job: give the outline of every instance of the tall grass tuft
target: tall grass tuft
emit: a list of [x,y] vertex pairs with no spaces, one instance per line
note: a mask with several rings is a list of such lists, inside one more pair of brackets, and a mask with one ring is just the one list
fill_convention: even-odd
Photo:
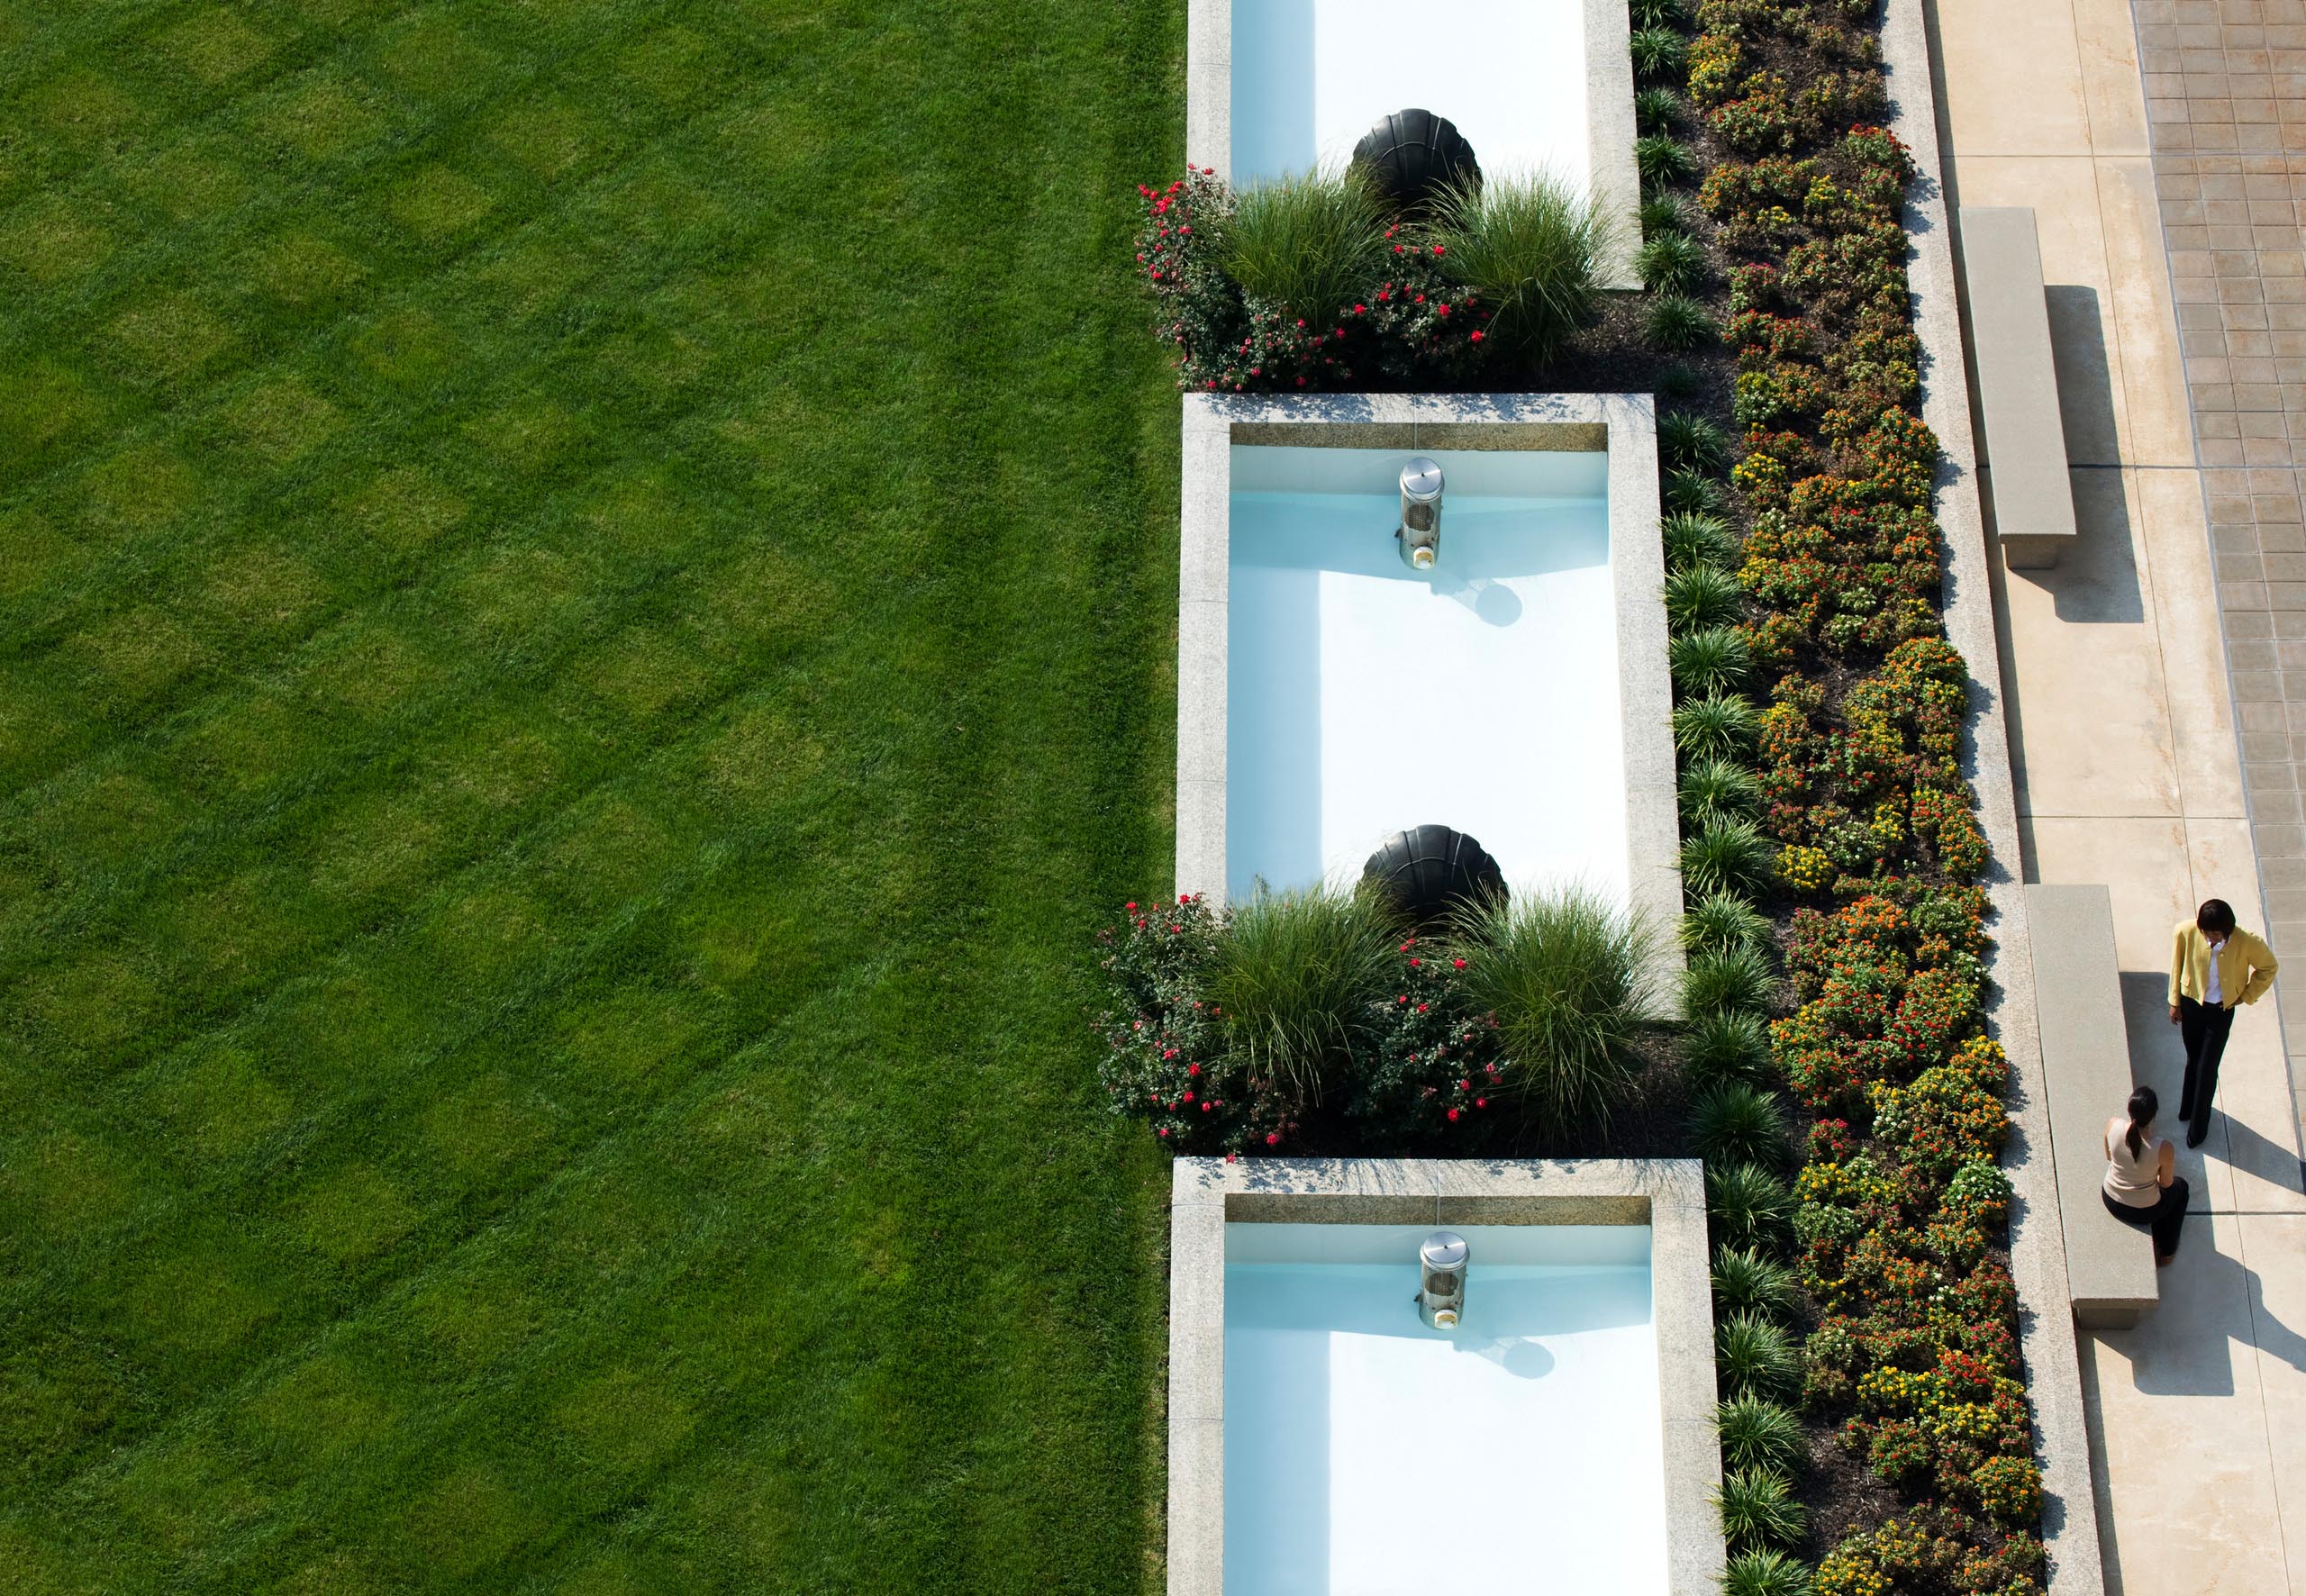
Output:
[[1658,416],[1656,425],[1659,449],[1667,467],[1697,471],[1711,476],[1725,473],[1730,462],[1731,441],[1720,424],[1706,417],[1684,411],[1671,411]]
[[1690,958],[1680,981],[1684,1013],[1694,1017],[1723,1012],[1759,1012],[1766,1010],[1775,983],[1767,962],[1756,947],[1749,946],[1730,949],[1710,950]]
[[1319,1101],[1324,1089],[1350,1061],[1352,1047],[1385,980],[1396,930],[1384,904],[1372,892],[1318,887],[1286,893],[1262,892],[1231,910],[1209,990],[1232,1042],[1259,1067],[1303,1098]]
[[1771,851],[1768,842],[1750,821],[1738,821],[1708,824],[1696,835],[1684,840],[1679,856],[1685,888],[1703,895],[1718,893],[1746,893],[1757,889],[1771,869]]
[[1473,1010],[1495,1015],[1510,1081],[1539,1126],[1554,1131],[1607,1120],[1611,1109],[1643,1066],[1642,1042],[1662,1024],[1650,973],[1651,939],[1645,927],[1615,906],[1591,893],[1575,889],[1488,905],[1466,914],[1459,935],[1474,946],[1463,986]]
[[1321,323],[1331,320],[1366,289],[1382,269],[1387,222],[1383,200],[1366,172],[1348,167],[1288,177],[1241,190],[1220,229],[1220,257],[1225,269],[1248,294],[1288,308],[1294,313]]
[[1684,1033],[1682,1053],[1684,1067],[1693,1079],[1702,1083],[1732,1081],[1757,1084],[1766,1078],[1770,1059],[1767,1033],[1759,1016],[1749,1013],[1717,1012],[1693,1020]]
[[1436,204],[1430,236],[1443,249],[1448,273],[1477,294],[1491,313],[1487,334],[1539,363],[1553,358],[1576,329],[1593,320],[1600,304],[1595,263],[1614,241],[1612,221],[1600,206],[1558,177],[1541,173],[1530,177],[1494,177],[1477,188],[1453,188]]
[[1717,1247],[1725,1245],[1744,1248],[1775,1247],[1786,1235],[1794,1208],[1792,1192],[1775,1174],[1757,1165],[1735,1165],[1725,1167],[1709,1166],[1705,1174],[1711,1238]]
[[1670,132],[1683,122],[1687,112],[1680,95],[1669,88],[1652,86],[1638,90],[1633,97],[1637,129],[1642,132]]
[[1769,1092],[1745,1083],[1724,1083],[1704,1090],[1693,1102],[1689,1120],[1692,1140],[1705,1159],[1748,1163],[1769,1167],[1783,1166],[1790,1151],[1784,1118]]
[[1700,759],[1684,770],[1677,791],[1682,819],[1701,828],[1718,822],[1750,819],[1761,809],[1764,793],[1757,775],[1728,758]]
[[1653,295],[1645,325],[1645,335],[1654,347],[1668,352],[1687,351],[1713,341],[1717,330],[1711,318],[1701,303],[1680,293],[1667,292]]
[[1727,521],[1720,515],[1707,512],[1684,510],[1666,514],[1660,521],[1660,533],[1666,562],[1670,570],[1686,569],[1703,563],[1726,567],[1737,562],[1738,542]]
[[1653,27],[1631,30],[1630,39],[1630,52],[1637,75],[1643,78],[1653,80],[1669,78],[1679,72],[1686,58],[1687,43],[1682,36],[1669,28]]
[[1675,632],[1729,624],[1739,619],[1744,610],[1745,591],[1737,579],[1716,565],[1693,565],[1669,574],[1663,587],[1669,628]]
[[1721,1596],[1811,1596],[1813,1587],[1811,1573],[1807,1566],[1783,1551],[1772,1548],[1742,1552],[1730,1560],[1720,1586]]
[[1725,1536],[1732,1547],[1741,1551],[1790,1546],[1799,1541],[1806,1530],[1806,1514],[1793,1492],[1790,1482],[1779,1472],[1765,1469],[1733,1469],[1725,1474],[1717,1500]]
[[1718,694],[1684,701],[1671,711],[1671,727],[1675,748],[1685,759],[1712,761],[1736,758],[1753,746],[1760,726],[1759,712],[1743,697]]
[[1661,193],[1646,197],[1639,204],[1638,217],[1642,237],[1648,239],[1668,233],[1686,233],[1691,231],[1688,214],[1681,200],[1673,195]]
[[[1767,946],[1771,937],[1771,922],[1749,903],[1731,894],[1717,893],[1703,896],[1690,904],[1681,921],[1682,941],[1686,951],[1693,955],[1740,950],[1758,950]],[[1709,765],[1702,770],[1730,769],[1741,775],[1748,774],[1730,766]],[[1692,784],[1686,775],[1683,784],[1684,790]]]
[[1719,1311],[1725,1316],[1748,1311],[1780,1317],[1792,1310],[1795,1301],[1795,1285],[1789,1268],[1750,1249],[1723,1247],[1716,1250],[1711,1271],[1711,1291]]
[[1798,1390],[1801,1379],[1801,1357],[1786,1331],[1773,1319],[1749,1311],[1733,1314],[1716,1327],[1716,1366],[1722,1386],[1734,1396],[1781,1397]]
[[1656,293],[1686,293],[1699,286],[1705,275],[1706,258],[1702,246],[1684,233],[1665,231],[1649,237],[1637,254],[1636,266],[1645,286]]
[[1735,1469],[1769,1468],[1791,1474],[1808,1461],[1807,1443],[1799,1418],[1784,1406],[1764,1399],[1742,1396],[1719,1404],[1716,1419],[1717,1431],[1724,1462]]
[[1681,26],[1688,21],[1688,9],[1684,0],[1630,0],[1629,10],[1632,27],[1636,29],[1667,28]]
[[1751,668],[1750,647],[1746,633],[1730,625],[1699,628],[1673,638],[1668,648],[1669,672],[1674,685],[1684,697],[1736,694],[1746,685]]
[[[1701,473],[1676,469],[1666,472],[1661,478],[1661,497],[1665,510],[1672,514],[1702,514],[1720,518],[1723,513],[1725,494],[1721,485]],[[1666,391],[1661,381],[1660,393]],[[1689,368],[1677,367],[1676,371]]]

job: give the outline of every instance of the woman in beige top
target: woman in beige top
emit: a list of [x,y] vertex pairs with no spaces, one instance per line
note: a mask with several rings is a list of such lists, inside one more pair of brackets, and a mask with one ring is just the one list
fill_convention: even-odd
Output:
[[2158,1110],[2158,1098],[2150,1087],[2139,1086],[2129,1099],[2127,1117],[2109,1120],[2103,1138],[2110,1165],[2103,1180],[2103,1201],[2108,1211],[2128,1226],[2151,1230],[2157,1265],[2168,1265],[2176,1255],[2189,1198],[2189,1183],[2174,1174],[2174,1150],[2170,1141],[2151,1138],[2147,1134]]

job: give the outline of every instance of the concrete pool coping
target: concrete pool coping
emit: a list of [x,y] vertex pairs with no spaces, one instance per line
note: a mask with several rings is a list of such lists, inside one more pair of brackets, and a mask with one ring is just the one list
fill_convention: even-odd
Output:
[[[1639,214],[1640,186],[1635,154],[1636,123],[1629,11],[1621,0],[1582,0],[1589,190],[1611,224],[1611,236],[1599,265],[1598,281],[1604,289],[1639,290],[1644,286],[1634,261],[1641,241]],[[1231,145],[1231,44],[1233,0],[1189,0],[1187,11],[1187,161],[1230,181]]]
[[1606,453],[1608,537],[1616,628],[1630,905],[1656,931],[1655,972],[1661,998],[1669,1001],[1683,958],[1670,930],[1682,911],[1675,761],[1672,739],[1654,402],[1648,394],[1353,394],[1259,397],[1199,394],[1184,396],[1180,565],[1176,890],[1225,901],[1227,878],[1227,721],[1231,448],[1237,444],[1388,449],[1482,449]]
[[1224,1565],[1224,1368],[1225,1226],[1229,1223],[1648,1225],[1651,1233],[1651,1290],[1664,1446],[1668,1588],[1676,1592],[1712,1590],[1723,1573],[1727,1556],[1713,1500],[1720,1483],[1704,1190],[1698,1160],[1418,1160],[1185,1157],[1174,1162],[1171,1213],[1167,1589],[1170,1596],[1221,1596]]

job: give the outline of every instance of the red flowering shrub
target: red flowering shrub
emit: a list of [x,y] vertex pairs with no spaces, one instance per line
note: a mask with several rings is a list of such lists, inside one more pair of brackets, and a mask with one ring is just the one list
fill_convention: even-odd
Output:
[[1163,314],[1156,331],[1176,352],[1181,389],[1228,393],[1281,393],[1397,388],[1455,389],[1466,385],[1484,363],[1487,312],[1475,294],[1448,277],[1440,251],[1403,226],[1388,233],[1394,249],[1357,301],[1326,320],[1311,321],[1301,312],[1248,295],[1225,271],[1215,241],[1233,203],[1230,189],[1206,169],[1192,169],[1163,189],[1139,186],[1142,219],[1136,239],[1136,261]]
[[1113,1110],[1147,1119],[1156,1135],[1177,1152],[1265,1150],[1289,1141],[1297,1129],[1288,1096],[1230,1050],[1218,1011],[1203,996],[1216,951],[1217,919],[1204,901],[1195,896],[1173,904],[1128,905],[1126,924],[1100,932],[1113,1003],[1099,1023],[1107,1050],[1099,1072]]

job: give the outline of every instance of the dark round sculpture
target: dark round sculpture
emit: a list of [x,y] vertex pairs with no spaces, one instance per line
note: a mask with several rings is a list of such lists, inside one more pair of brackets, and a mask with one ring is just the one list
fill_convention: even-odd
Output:
[[1478,187],[1482,177],[1472,147],[1451,122],[1422,109],[1406,109],[1383,118],[1357,145],[1352,160],[1369,174],[1377,188],[1398,210],[1412,211],[1427,205],[1445,186]]
[[1499,866],[1475,839],[1441,824],[1429,824],[1394,834],[1366,863],[1362,880],[1382,890],[1402,912],[1421,927],[1440,922],[1462,904],[1475,904],[1504,896],[1506,889]]

